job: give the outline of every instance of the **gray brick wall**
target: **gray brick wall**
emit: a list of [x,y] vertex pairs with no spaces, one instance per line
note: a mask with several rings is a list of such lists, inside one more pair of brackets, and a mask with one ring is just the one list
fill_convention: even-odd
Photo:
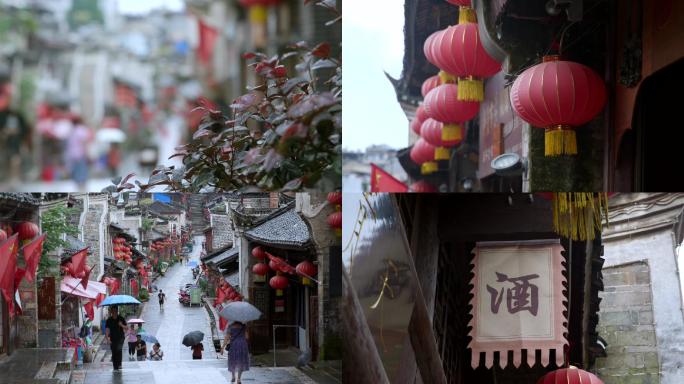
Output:
[[643,261],[603,268],[605,290],[600,294],[602,298],[598,331],[608,344],[607,357],[596,359],[596,370],[605,384],[655,384],[660,383],[659,374],[659,362],[652,303],[651,283],[649,265]]
[[231,219],[229,215],[211,214],[212,228],[212,244],[214,251],[228,245],[233,243],[233,233],[231,227]]
[[104,211],[104,205],[101,203],[97,203],[91,202],[85,217],[83,232],[83,240],[86,245],[89,246],[89,254],[87,262],[89,268],[95,266],[92,271],[91,275],[91,279],[94,279],[100,274],[100,228]]

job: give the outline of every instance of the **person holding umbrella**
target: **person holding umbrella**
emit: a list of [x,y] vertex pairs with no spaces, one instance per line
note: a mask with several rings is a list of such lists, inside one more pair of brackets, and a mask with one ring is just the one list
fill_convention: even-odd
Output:
[[118,306],[110,306],[110,316],[106,321],[106,335],[111,347],[113,368],[116,372],[121,369],[122,361],[122,350],[125,337],[125,333],[127,326],[125,319],[118,315]]
[[223,355],[225,349],[228,348],[228,368],[232,375],[231,382],[236,382],[236,373],[237,375],[237,383],[241,384],[241,376],[243,372],[249,370],[250,362],[249,354],[247,328],[245,324],[236,321],[226,328],[224,342],[221,348],[221,355]]
[[193,360],[197,360],[202,359],[202,351],[204,350],[202,342],[204,335],[201,331],[194,331],[185,335],[181,343],[186,346],[191,348],[193,352],[192,354]]

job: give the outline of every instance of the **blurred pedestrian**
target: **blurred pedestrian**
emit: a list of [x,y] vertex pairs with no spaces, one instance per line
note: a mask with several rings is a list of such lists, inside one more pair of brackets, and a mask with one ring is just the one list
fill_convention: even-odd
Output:
[[110,148],[107,154],[107,165],[109,169],[111,177],[115,177],[118,176],[118,169],[120,165],[122,156],[120,147],[118,143],[111,143]]
[[134,328],[134,324],[130,324],[128,329],[126,333],[128,345],[129,360],[134,360],[135,356],[135,344],[137,340],[137,336],[136,338],[137,333]]
[[161,310],[163,310],[163,306],[165,301],[165,293],[162,292],[164,291],[160,289],[158,294],[158,298],[160,309]]
[[114,370],[117,371],[121,369],[122,363],[122,349],[125,338],[126,322],[124,318],[118,315],[118,308],[115,306],[110,306],[110,316],[106,321],[106,332],[105,330],[106,337],[110,344],[112,355],[112,361]]
[[137,339],[135,344],[135,348],[137,357],[137,361],[143,361],[146,359],[147,353],[146,344],[144,340],[142,340],[142,338],[140,334],[139,333],[136,337]]
[[163,358],[164,353],[163,352],[160,347],[161,347],[159,343],[155,343],[153,346],[152,350],[150,353],[150,360],[155,361],[161,361]]
[[202,358],[202,351],[204,350],[202,342],[197,344],[191,347],[192,351],[192,356],[193,360],[201,360]]
[[241,376],[244,371],[248,371],[250,365],[247,330],[245,324],[238,322],[233,322],[230,326],[226,327],[224,341],[220,354],[223,354],[224,350],[228,349],[228,368],[232,375],[231,382],[235,382],[237,376],[237,384],[241,383]]
[[0,181],[8,180],[15,182],[19,180],[21,173],[21,161],[22,155],[27,154],[30,150],[30,130],[23,116],[17,111],[11,109],[12,95],[13,90],[9,75],[0,72],[0,151],[9,162],[0,168]]
[[72,178],[78,185],[80,191],[85,191],[86,184],[88,177],[88,154],[87,147],[93,138],[90,129],[85,126],[81,118],[77,116],[72,116],[73,129],[66,141],[66,145],[65,162]]

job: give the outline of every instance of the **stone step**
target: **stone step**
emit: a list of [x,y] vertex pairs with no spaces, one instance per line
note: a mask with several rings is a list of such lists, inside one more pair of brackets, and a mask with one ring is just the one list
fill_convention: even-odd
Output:
[[60,384],[70,384],[70,382],[72,371],[70,370],[64,370],[60,369],[60,370],[55,371],[54,378],[57,379]]
[[86,371],[84,370],[76,370],[72,372],[70,384],[83,384],[85,381],[86,375]]

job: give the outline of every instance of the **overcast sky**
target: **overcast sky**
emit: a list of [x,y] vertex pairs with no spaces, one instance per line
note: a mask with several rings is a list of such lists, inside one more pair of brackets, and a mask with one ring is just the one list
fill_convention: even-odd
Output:
[[399,77],[402,71],[404,10],[403,0],[346,0],[343,9],[343,145],[345,149],[360,150],[374,144],[385,144],[395,148],[407,147],[408,143],[408,122],[396,99],[393,88],[383,73],[385,71],[395,78]]
[[118,0],[118,3],[120,12],[128,14],[140,14],[147,13],[151,10],[157,8],[165,8],[176,11],[184,8],[184,4],[183,0]]

